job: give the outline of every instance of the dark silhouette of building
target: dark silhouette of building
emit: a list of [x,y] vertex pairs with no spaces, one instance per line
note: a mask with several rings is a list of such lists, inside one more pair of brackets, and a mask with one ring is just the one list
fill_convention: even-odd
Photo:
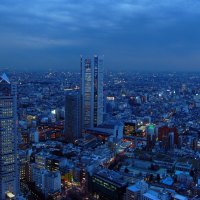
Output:
[[70,90],[66,92],[65,97],[65,140],[68,142],[73,142],[77,139],[81,137],[82,121],[81,116],[82,118],[81,111],[81,96],[79,91],[75,90]]

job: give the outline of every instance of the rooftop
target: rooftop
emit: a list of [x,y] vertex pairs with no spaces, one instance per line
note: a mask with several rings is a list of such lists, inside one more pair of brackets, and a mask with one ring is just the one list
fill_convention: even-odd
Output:
[[0,83],[3,81],[7,82],[9,85],[10,83],[9,79],[5,73],[3,73],[0,77]]
[[95,175],[99,177],[104,178],[104,180],[106,180],[117,185],[119,188],[119,186],[121,187],[126,185],[127,184],[126,181],[123,180],[123,176],[116,172],[111,170],[106,169],[102,169],[102,170],[96,173]]
[[160,200],[160,198],[158,198],[158,193],[154,191],[150,190],[149,191],[143,194],[143,196],[153,200]]

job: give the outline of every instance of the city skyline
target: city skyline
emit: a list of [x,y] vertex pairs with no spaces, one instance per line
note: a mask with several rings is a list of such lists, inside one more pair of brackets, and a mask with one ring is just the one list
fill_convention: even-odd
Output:
[[74,1],[53,0],[41,1],[43,0],[29,1],[22,0],[18,1],[11,0],[7,1],[3,0],[0,4],[0,15],[1,19],[0,24],[1,29],[0,38],[1,49],[0,54],[0,67],[7,67],[18,70],[24,69],[29,70],[45,70],[51,68],[54,70],[79,70],[79,64],[78,59],[80,54],[87,55],[93,55],[93,53],[100,55],[105,55],[106,61],[105,65],[107,69],[130,70],[148,70],[198,71],[200,62],[199,55],[200,50],[198,44],[200,42],[198,37],[200,30],[197,26],[198,22],[200,3],[196,0],[191,2],[184,0],[173,0],[159,2],[147,0],[133,1],[125,0],[118,2],[114,2],[111,0],[104,0],[100,2],[87,0],[72,2]]
[[29,0],[0,0],[0,166],[0,200],[173,200],[200,200],[200,45],[200,29],[198,25],[200,14],[200,0],[166,0],[162,1],[150,0],[123,0],[119,1],[109,0]]
[[[42,72],[38,73],[26,72],[13,72],[7,77],[5,73],[1,77],[0,84],[1,88],[0,107],[0,140],[1,196],[2,200],[6,194],[10,199],[23,200],[106,200],[145,200],[153,200],[157,199],[166,200],[175,199],[180,200],[199,199],[200,195],[200,101],[200,73],[133,73],[129,72],[123,73],[103,73],[103,61],[100,56],[81,57],[80,61],[82,76],[78,73],[68,72]],[[80,126],[83,116],[86,122],[83,131]]]

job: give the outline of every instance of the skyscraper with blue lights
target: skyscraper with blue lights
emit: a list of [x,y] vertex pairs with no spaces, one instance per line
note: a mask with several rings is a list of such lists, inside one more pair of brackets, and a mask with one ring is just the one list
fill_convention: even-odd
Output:
[[104,57],[95,55],[92,59],[90,58],[83,58],[82,55],[80,59],[81,71],[81,81],[82,101],[82,111],[83,129],[88,128],[96,127],[103,122],[103,58]]

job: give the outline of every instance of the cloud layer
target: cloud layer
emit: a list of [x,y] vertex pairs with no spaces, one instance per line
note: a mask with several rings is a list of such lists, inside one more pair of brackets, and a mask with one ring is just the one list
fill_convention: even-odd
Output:
[[79,54],[91,55],[97,53],[105,55],[105,62],[108,68],[147,69],[185,69],[200,69],[200,60],[199,56],[200,51],[199,42],[200,29],[198,25],[200,16],[200,2],[197,0],[165,0],[161,1],[155,0],[121,0],[119,1],[109,0],[17,0],[1,0],[0,5],[0,42],[1,46],[0,55],[0,66],[13,66],[17,68],[30,67],[46,68],[54,66],[67,69],[72,68],[79,68]]

